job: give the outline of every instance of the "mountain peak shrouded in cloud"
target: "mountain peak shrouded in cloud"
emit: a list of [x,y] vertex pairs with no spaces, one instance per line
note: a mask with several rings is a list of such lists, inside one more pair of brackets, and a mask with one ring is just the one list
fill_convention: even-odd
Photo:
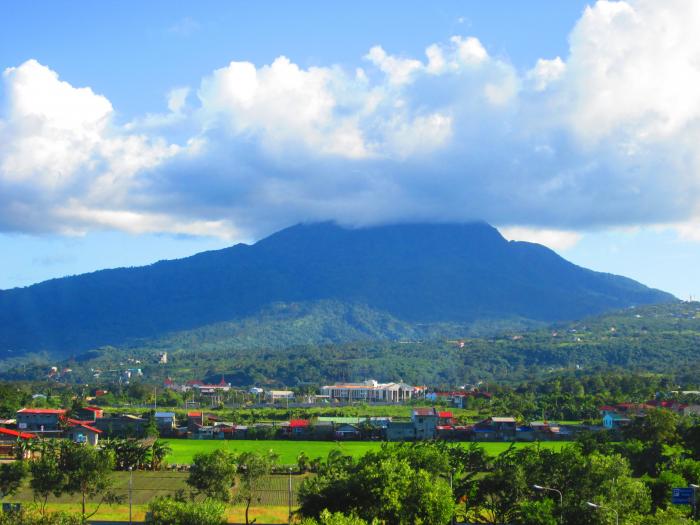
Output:
[[409,323],[457,322],[464,323],[510,319],[541,321],[572,319],[610,309],[642,304],[673,301],[672,295],[646,287],[630,279],[592,271],[576,266],[541,245],[506,240],[497,230],[485,223],[441,224],[396,224],[377,227],[347,228],[328,222],[316,224],[302,224],[285,229],[251,245],[240,244],[221,250],[206,252],[184,259],[160,262],[146,267],[109,270],[49,281],[24,288],[0,291],[0,351],[50,350],[63,352],[126,342],[136,338],[161,336],[169,332],[253,316],[275,303],[311,303],[328,300],[348,305],[361,305]]
[[[443,42],[425,43],[425,53],[413,57],[376,41],[353,67],[332,64],[304,66],[280,48],[278,57],[261,66],[238,56],[210,71],[202,71],[197,85],[171,87],[162,114],[156,109],[125,123],[105,92],[72,84],[51,67],[34,60],[8,65],[3,74],[4,108],[0,114],[0,231],[80,235],[95,230],[215,236],[232,240],[261,237],[292,222],[332,220],[355,226],[407,221],[465,221],[477,218],[506,227],[514,236],[574,243],[582,230],[666,223],[691,239],[700,210],[699,98],[700,4],[692,0],[599,2],[586,8],[570,34],[568,56],[541,58],[522,71],[481,41],[478,34],[445,35]],[[172,30],[190,35],[201,26],[184,17]]]

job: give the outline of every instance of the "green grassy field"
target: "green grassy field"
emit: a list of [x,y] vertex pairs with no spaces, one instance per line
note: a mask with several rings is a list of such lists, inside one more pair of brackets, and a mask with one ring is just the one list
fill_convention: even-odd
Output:
[[[366,442],[362,441],[354,442],[308,441],[267,440],[198,440],[172,439],[166,440],[173,451],[165,460],[172,464],[190,464],[194,455],[199,452],[210,452],[217,449],[225,449],[233,452],[262,451],[272,450],[279,455],[279,463],[286,465],[296,464],[296,460],[300,453],[304,452],[310,458],[320,457],[325,459],[330,451],[336,449],[347,455],[358,457],[371,450],[376,450],[381,446],[381,442]],[[507,449],[512,443],[498,442],[485,442],[479,444],[491,455],[497,455]],[[566,443],[563,442],[542,442],[541,446],[558,450]],[[514,443],[516,447],[528,446],[528,443]]]

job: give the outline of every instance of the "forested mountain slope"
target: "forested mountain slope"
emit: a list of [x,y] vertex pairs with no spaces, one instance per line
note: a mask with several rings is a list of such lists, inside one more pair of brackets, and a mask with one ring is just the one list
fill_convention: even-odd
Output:
[[178,260],[160,262],[146,267],[109,270],[48,281],[30,287],[0,291],[0,355],[42,350],[69,353],[108,344],[120,344],[136,338],[156,338],[168,333],[254,316],[274,303],[329,301],[360,305],[406,323],[472,323],[479,320],[520,319],[551,321],[577,318],[615,308],[675,300],[670,294],[648,288],[627,278],[587,270],[570,263],[542,245],[506,241],[495,228],[483,223],[459,224],[410,224],[351,229],[328,223],[292,226],[252,245],[239,245]]

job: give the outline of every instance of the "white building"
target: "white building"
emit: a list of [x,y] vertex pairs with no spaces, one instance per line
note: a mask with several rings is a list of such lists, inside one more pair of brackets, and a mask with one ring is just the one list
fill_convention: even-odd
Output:
[[324,386],[321,389],[320,394],[334,399],[346,401],[374,401],[397,402],[407,401],[413,398],[414,391],[414,387],[404,383],[379,383],[374,380],[370,380],[360,383],[346,383]]
[[266,390],[264,394],[267,401],[274,402],[280,400],[294,400],[294,392],[287,390]]

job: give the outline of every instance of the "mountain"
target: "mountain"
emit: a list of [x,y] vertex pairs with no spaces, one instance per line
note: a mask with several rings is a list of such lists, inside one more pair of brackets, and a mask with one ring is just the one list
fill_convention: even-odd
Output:
[[119,344],[137,338],[151,338],[225,321],[253,316],[271,304],[330,300],[363,305],[408,323],[471,322],[478,320],[515,318],[542,321],[574,319],[616,308],[676,300],[669,294],[648,288],[632,280],[578,267],[541,245],[505,240],[495,228],[483,223],[455,224],[407,224],[351,229],[328,223],[292,226],[251,245],[240,244],[221,250],[201,253],[184,259],[163,261],[145,267],[108,270],[47,281],[29,287],[0,291],[0,351],[18,353],[41,350],[66,353],[108,344]]

